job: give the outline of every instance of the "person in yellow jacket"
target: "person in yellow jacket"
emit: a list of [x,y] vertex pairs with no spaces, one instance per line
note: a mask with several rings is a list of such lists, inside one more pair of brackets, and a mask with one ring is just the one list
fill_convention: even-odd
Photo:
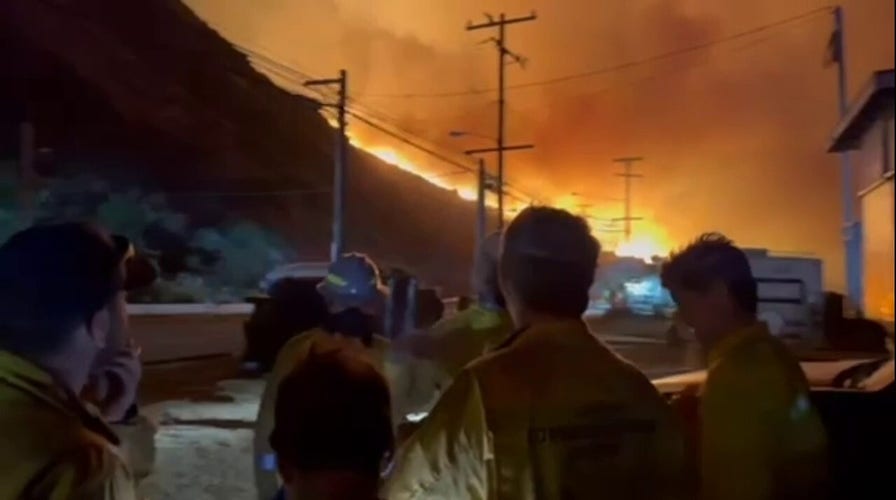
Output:
[[398,451],[381,494],[389,500],[448,498],[455,500],[687,499],[682,482],[686,465],[683,434],[673,414],[647,378],[634,367],[617,356],[592,333],[580,317],[586,311],[600,248],[584,220],[562,210],[533,206],[521,212],[505,230],[499,264],[501,287],[517,330],[499,348],[466,366],[450,385],[422,425]]
[[827,479],[827,440],[822,421],[810,402],[808,382],[796,358],[781,341],[773,337],[764,323],[757,320],[758,288],[746,254],[723,235],[708,232],[664,263],[661,275],[664,286],[669,289],[678,307],[681,318],[689,325],[708,354],[708,374],[700,396],[698,441],[697,446],[702,498],[709,500],[755,500],[824,498]]
[[376,333],[381,331],[381,318],[385,307],[386,287],[382,282],[378,268],[366,255],[352,253],[341,256],[330,265],[327,276],[318,286],[318,290],[327,302],[330,313],[322,328],[316,328],[302,333],[289,340],[278,353],[263,393],[255,426],[254,446],[256,487],[261,500],[273,499],[280,486],[275,455],[268,441],[274,425],[274,411],[277,392],[280,381],[306,359],[312,349],[350,349],[369,360],[390,380],[399,377],[392,370],[387,358],[389,340]]
[[0,500],[37,499],[61,500],[79,498],[105,500],[130,500],[136,498],[132,476],[118,448],[119,439],[96,408],[84,402],[80,395],[87,383],[96,359],[105,346],[114,310],[124,308],[122,290],[125,285],[124,250],[107,234],[95,227],[83,224],[68,223],[33,227],[12,236],[0,249],[0,444]]
[[407,378],[406,393],[403,399],[407,406],[399,410],[406,414],[424,414],[428,412],[456,375],[471,361],[493,349],[506,339],[513,330],[513,324],[505,308],[505,302],[498,283],[497,264],[501,233],[493,233],[487,237],[479,247],[474,263],[473,283],[478,302],[468,308],[438,322],[427,330],[404,337],[394,346],[394,350],[407,352],[405,369]]

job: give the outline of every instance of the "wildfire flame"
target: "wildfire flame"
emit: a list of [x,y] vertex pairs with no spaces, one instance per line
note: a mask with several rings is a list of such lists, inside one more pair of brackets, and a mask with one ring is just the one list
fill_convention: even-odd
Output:
[[[369,153],[384,162],[419,177],[436,186],[446,190],[455,192],[461,199],[474,202],[477,198],[477,190],[475,186],[463,184],[454,180],[428,172],[394,149],[379,145],[371,145],[349,131],[348,138],[350,144]],[[663,230],[644,221],[639,221],[634,224],[632,237],[626,241],[621,240],[607,246],[618,256],[639,258],[649,263],[655,257],[668,255],[670,248],[669,241]],[[551,205],[584,216],[591,227],[592,233],[604,243],[608,238],[608,224],[600,221],[609,221],[608,213],[613,213],[608,210],[593,209],[582,212],[573,196],[564,196],[554,201]],[[517,213],[525,208],[526,204],[518,202],[509,202],[506,208],[506,217],[511,218]],[[486,204],[493,208],[497,207],[495,199],[487,199]],[[335,128],[334,120],[328,119],[328,123]]]

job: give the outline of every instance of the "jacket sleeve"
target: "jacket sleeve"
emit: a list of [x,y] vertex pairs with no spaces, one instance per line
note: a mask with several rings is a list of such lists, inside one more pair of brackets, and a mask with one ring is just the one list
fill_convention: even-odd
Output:
[[391,476],[385,482],[383,496],[389,500],[401,500],[447,498],[455,500],[485,500],[488,496],[488,460],[490,456],[487,424],[480,390],[473,376],[466,370],[459,375],[441,398],[423,424],[409,439],[396,455]]
[[430,411],[436,402],[445,382],[445,378],[434,363],[430,360],[405,353],[398,358],[394,357],[388,360],[385,367],[395,401],[395,410],[400,414],[396,417],[401,420],[405,415]]
[[82,447],[59,458],[46,468],[43,474],[32,482],[24,498],[33,499],[66,500],[137,500],[138,498],[131,474],[115,451],[99,444]]

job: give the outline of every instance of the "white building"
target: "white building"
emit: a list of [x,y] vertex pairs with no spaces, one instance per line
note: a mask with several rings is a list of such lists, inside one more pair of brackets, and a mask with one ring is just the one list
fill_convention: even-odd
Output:
[[855,212],[862,225],[862,277],[864,292],[863,303],[866,316],[892,323],[894,316],[894,76],[894,69],[875,72],[858,97],[850,106],[847,113],[836,127],[829,152],[850,152],[854,174]]

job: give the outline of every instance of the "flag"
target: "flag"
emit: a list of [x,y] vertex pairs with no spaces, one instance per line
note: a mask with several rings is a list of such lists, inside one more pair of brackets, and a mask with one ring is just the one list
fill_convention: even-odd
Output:
[[827,43],[823,64],[826,68],[832,65],[841,63],[841,55],[842,47],[841,32],[839,29],[835,29],[831,34]]

